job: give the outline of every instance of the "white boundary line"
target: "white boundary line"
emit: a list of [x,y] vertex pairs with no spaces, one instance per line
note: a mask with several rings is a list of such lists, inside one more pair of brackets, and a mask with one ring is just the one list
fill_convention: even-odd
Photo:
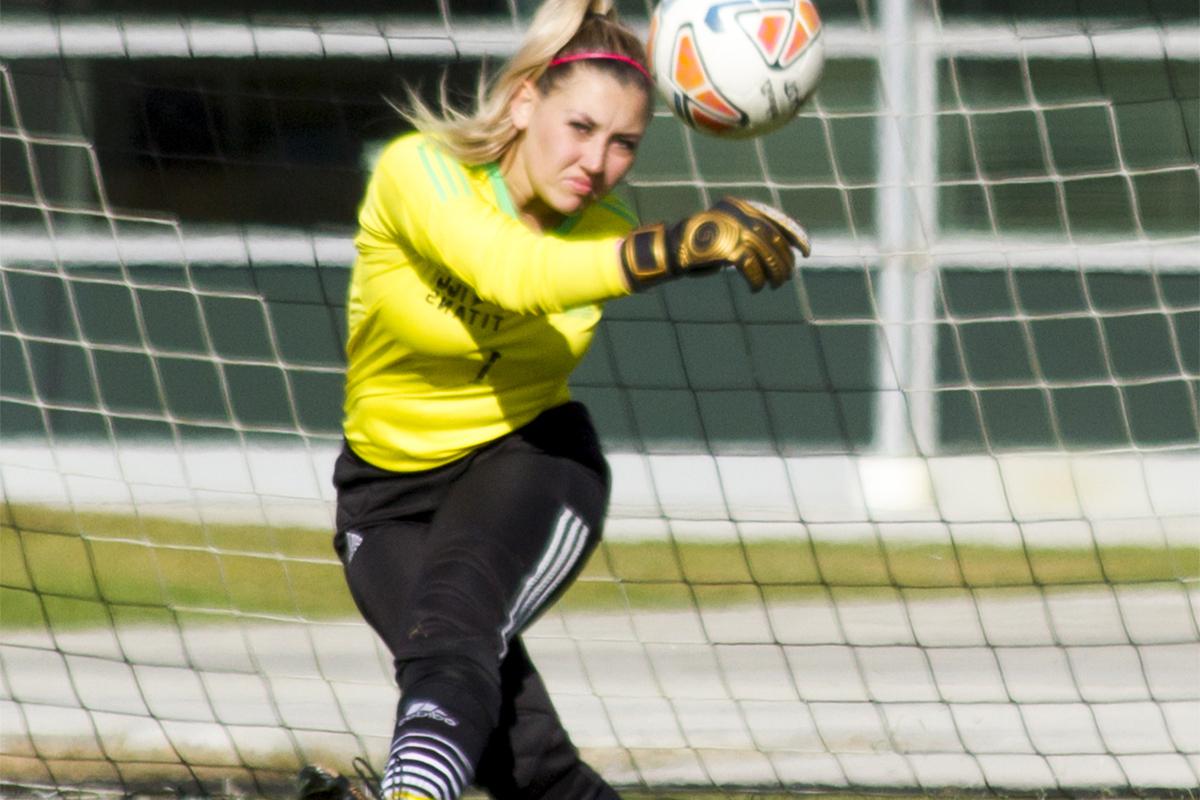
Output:
[[[951,533],[960,540],[1021,546],[1019,526],[1027,525],[1036,545],[1087,545],[1094,540],[1151,543],[1177,540],[1194,543],[1200,514],[1200,450],[1184,449],[1172,452],[1065,453],[1057,452],[900,457],[840,454],[735,456],[609,452],[613,483],[607,538],[624,540],[689,539],[716,541],[811,537],[852,541],[882,534],[894,540],[944,541]],[[231,446],[145,442],[64,442],[48,446],[43,439],[9,438],[0,457],[0,495],[6,502],[212,522],[250,522],[320,528],[331,525],[334,493],[329,480],[339,449],[335,444]]]

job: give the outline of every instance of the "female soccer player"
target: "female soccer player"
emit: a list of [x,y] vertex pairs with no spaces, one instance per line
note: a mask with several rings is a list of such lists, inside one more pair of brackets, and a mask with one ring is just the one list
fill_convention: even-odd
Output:
[[[387,800],[455,800],[472,783],[505,800],[602,800],[618,796],[577,754],[521,641],[521,633],[572,581],[599,540],[609,491],[608,469],[586,409],[568,397],[567,378],[589,345],[604,302],[685,274],[708,274],[731,264],[756,288],[783,283],[794,269],[792,246],[808,252],[801,228],[781,213],[731,197],[679,223],[638,227],[628,209],[609,193],[629,170],[651,114],[653,88],[640,40],[617,22],[610,0],[550,0],[539,10],[523,43],[472,114],[435,113],[416,101],[410,116],[419,131],[393,141],[380,158],[361,206],[349,300],[344,446],[333,475],[338,494],[336,546],[356,605],[391,650],[402,695],[381,789]],[[304,797],[349,797],[349,782],[317,768],[302,773]]]

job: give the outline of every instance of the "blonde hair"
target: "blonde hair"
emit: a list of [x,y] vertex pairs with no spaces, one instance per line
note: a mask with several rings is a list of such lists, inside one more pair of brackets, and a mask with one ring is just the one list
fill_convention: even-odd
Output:
[[575,53],[601,51],[628,57],[645,66],[647,62],[645,48],[637,36],[619,22],[613,0],[546,0],[536,13],[518,50],[490,84],[480,79],[474,112],[466,113],[452,108],[448,102],[443,81],[440,112],[429,108],[412,89],[408,93],[408,108],[399,109],[400,113],[419,130],[439,142],[453,157],[466,164],[476,165],[499,160],[519,136],[509,116],[510,102],[525,80],[532,81],[543,96],[580,65],[605,71],[627,85],[635,82],[649,93],[653,91],[649,81],[634,67],[614,60],[591,59],[566,63],[548,70],[549,63],[557,57]]

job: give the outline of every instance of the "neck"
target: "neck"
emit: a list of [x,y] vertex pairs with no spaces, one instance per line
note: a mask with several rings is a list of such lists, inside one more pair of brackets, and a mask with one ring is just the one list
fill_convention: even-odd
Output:
[[527,176],[518,146],[513,146],[501,158],[499,163],[500,171],[511,200],[521,221],[535,231],[544,232],[551,230],[561,223],[565,216],[548,205],[534,193]]

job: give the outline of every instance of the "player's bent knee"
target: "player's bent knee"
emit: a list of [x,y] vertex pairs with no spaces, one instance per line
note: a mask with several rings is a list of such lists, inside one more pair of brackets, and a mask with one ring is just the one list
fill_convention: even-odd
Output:
[[610,785],[576,755],[568,767],[559,766],[559,772],[540,775],[537,780],[525,784],[519,777],[514,790],[497,792],[495,796],[523,800],[620,800],[619,796]]
[[506,735],[494,736],[481,762],[476,776],[477,782],[494,796],[511,800],[618,800],[619,796],[601,777],[583,762],[566,732],[556,720],[548,717],[544,725],[526,716],[518,730],[511,731]]
[[563,775],[542,794],[535,800],[620,800],[620,795],[591,768],[579,760],[575,767]]

